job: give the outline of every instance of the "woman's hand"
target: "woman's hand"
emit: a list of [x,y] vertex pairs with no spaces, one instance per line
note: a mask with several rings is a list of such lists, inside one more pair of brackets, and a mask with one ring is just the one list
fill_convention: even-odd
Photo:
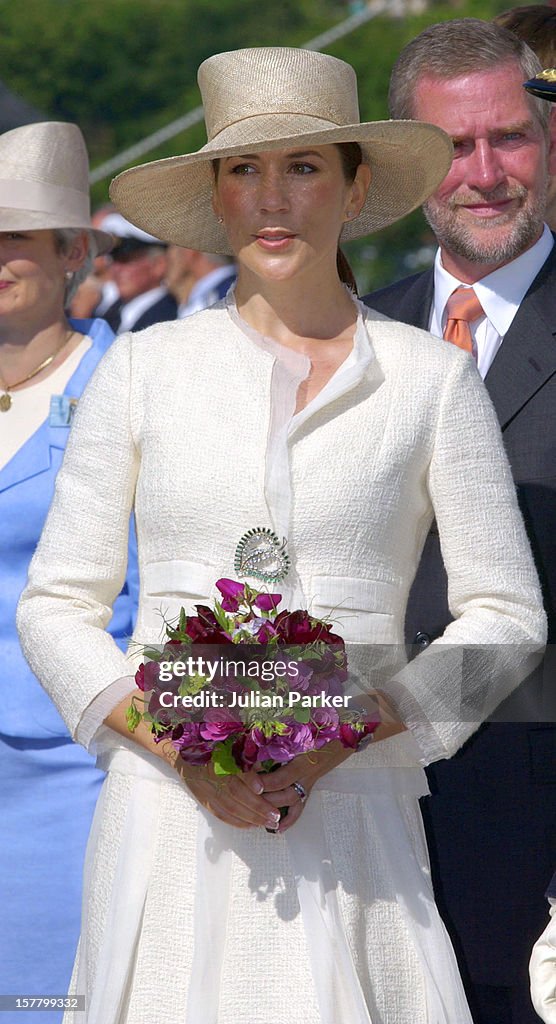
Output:
[[[346,748],[338,741],[333,741],[318,750],[299,755],[280,768],[270,773],[262,773],[257,777],[262,781],[266,798],[275,808],[288,807],[288,813],[280,822],[276,830],[281,833],[292,827],[302,814],[305,801],[317,780],[352,755],[354,751]],[[305,798],[294,788],[293,783],[297,783],[305,792]]]
[[279,811],[263,795],[263,784],[261,775],[252,770],[238,775],[216,776],[211,765],[203,766],[188,765],[179,756],[174,763],[174,767],[197,801],[218,819],[237,828],[264,827],[273,830],[277,829],[280,819]]
[[262,794],[264,787],[259,774],[253,770],[233,776],[216,776],[211,765],[203,766],[194,766],[186,763],[168,741],[156,743],[149,725],[142,720],[133,733],[129,733],[126,716],[127,709],[135,692],[131,691],[105,720],[105,724],[127,739],[131,737],[133,741],[171,766],[177,773],[200,804],[222,821],[238,828],[264,827],[276,830],[280,818],[279,813]]
[[[287,831],[301,816],[305,802],[317,780],[358,751],[346,748],[338,741],[334,741],[318,750],[300,755],[280,768],[268,774],[261,774],[266,799],[277,808],[288,807],[288,813],[281,821],[277,831],[281,833]],[[373,734],[373,742],[378,742],[404,731],[406,726],[394,719],[392,711],[380,698],[381,713],[388,716],[388,721],[382,721]],[[297,783],[305,792],[306,796],[302,797],[292,784]]]

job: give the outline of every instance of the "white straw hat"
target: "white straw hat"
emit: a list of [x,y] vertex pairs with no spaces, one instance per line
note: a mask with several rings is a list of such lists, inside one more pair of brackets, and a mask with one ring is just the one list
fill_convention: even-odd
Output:
[[438,127],[413,121],[360,122],[355,71],[349,64],[326,54],[301,49],[272,47],[244,49],[213,55],[199,67],[198,79],[204,106],[208,143],[198,152],[147,163],[120,173],[111,184],[110,194],[119,209],[131,222],[167,241],[204,251],[227,253],[231,252],[224,229],[216,220],[211,203],[213,179],[211,160],[247,152],[346,142],[358,142],[372,170],[372,180],[367,199],[359,216],[345,225],[341,240],[362,236],[394,222],[424,202],[449,171],[453,148],[447,135]]
[[90,219],[89,168],[87,151],[81,131],[75,124],[59,122],[36,122],[0,134],[0,231],[16,231],[76,228],[92,231],[99,253],[109,251],[114,241],[110,234],[92,228]]

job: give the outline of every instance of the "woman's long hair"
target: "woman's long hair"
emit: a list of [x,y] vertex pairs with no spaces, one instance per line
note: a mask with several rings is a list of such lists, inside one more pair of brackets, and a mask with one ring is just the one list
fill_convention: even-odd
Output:
[[[342,168],[346,181],[350,184],[354,181],[358,167],[362,162],[362,153],[361,148],[358,143],[353,142],[351,143],[340,143],[336,144],[340,154],[342,162]],[[347,258],[339,245],[338,245],[336,262],[338,274],[341,281],[356,295],[358,294],[357,284],[354,274]]]

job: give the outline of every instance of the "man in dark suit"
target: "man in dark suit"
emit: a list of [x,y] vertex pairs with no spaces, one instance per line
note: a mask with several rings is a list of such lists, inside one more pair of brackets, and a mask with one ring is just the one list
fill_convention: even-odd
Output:
[[168,248],[167,256],[168,264],[166,283],[178,304],[177,318],[184,318],[204,309],[225,297],[230,287],[236,280],[237,272],[231,258],[218,254],[212,254],[172,244]]
[[[548,109],[523,91],[522,83],[537,73],[539,62],[523,43],[506,30],[471,18],[431,26],[403,50],[393,70],[390,91],[391,116],[431,121],[446,130],[455,141],[453,168],[423,209],[440,245],[433,268],[364,298],[369,305],[390,316],[446,336],[447,321],[457,318],[450,296],[462,285],[481,302],[463,324],[464,346],[473,353],[497,411],[541,581],[552,644],[556,637],[556,255],[553,236],[542,223],[549,172],[556,170],[548,130]],[[542,670],[474,736],[457,755],[428,769],[432,794],[424,808],[437,899],[454,942],[475,1022],[482,1024],[539,1024],[528,993],[527,967],[531,946],[545,922],[544,889],[556,862],[556,729],[541,699],[549,681],[548,657]],[[441,633],[451,618],[438,531],[431,529],[409,600],[405,638],[417,648],[426,646]],[[462,445],[473,446],[473,437],[462,437]],[[487,494],[483,514],[489,515]]]
[[102,229],[114,235],[118,241],[111,253],[113,279],[118,289],[119,298],[101,314],[117,334],[129,331],[138,331],[157,323],[177,319],[177,302],[164,283],[167,271],[167,247],[165,243],[148,234],[129,222],[120,213],[109,213],[102,222],[108,226]]

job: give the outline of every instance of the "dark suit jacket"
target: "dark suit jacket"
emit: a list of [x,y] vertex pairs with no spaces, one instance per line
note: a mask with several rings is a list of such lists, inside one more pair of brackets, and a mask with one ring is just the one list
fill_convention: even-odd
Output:
[[[542,896],[556,863],[556,729],[547,720],[538,724],[518,724],[531,718],[530,702],[534,703],[534,718],[552,719],[556,687],[548,656],[533,685],[527,684],[496,713],[497,723],[485,725],[453,759],[433,765],[428,771],[433,799],[426,802],[427,829],[439,904],[476,984],[513,985],[526,978],[526,968],[532,942],[544,927],[547,909]],[[528,291],[484,381],[498,415],[542,585],[551,641],[556,642],[556,246]],[[446,579],[437,531],[432,527],[409,599],[405,633],[408,642],[424,646],[441,633],[451,619],[446,594]],[[433,295],[433,269],[366,296],[365,303],[398,320],[428,329]],[[462,438],[462,444],[473,444],[473,438]],[[520,715],[520,703],[527,709]]]
[[131,328],[132,332],[136,332],[158,323],[176,319],[177,315],[177,302],[169,292],[156,302],[145,310]]
[[[131,328],[131,332],[136,332],[157,323],[177,319],[177,302],[171,294],[167,293],[145,310]],[[117,299],[105,312],[102,316],[116,333],[119,330],[123,305],[120,299]]]

